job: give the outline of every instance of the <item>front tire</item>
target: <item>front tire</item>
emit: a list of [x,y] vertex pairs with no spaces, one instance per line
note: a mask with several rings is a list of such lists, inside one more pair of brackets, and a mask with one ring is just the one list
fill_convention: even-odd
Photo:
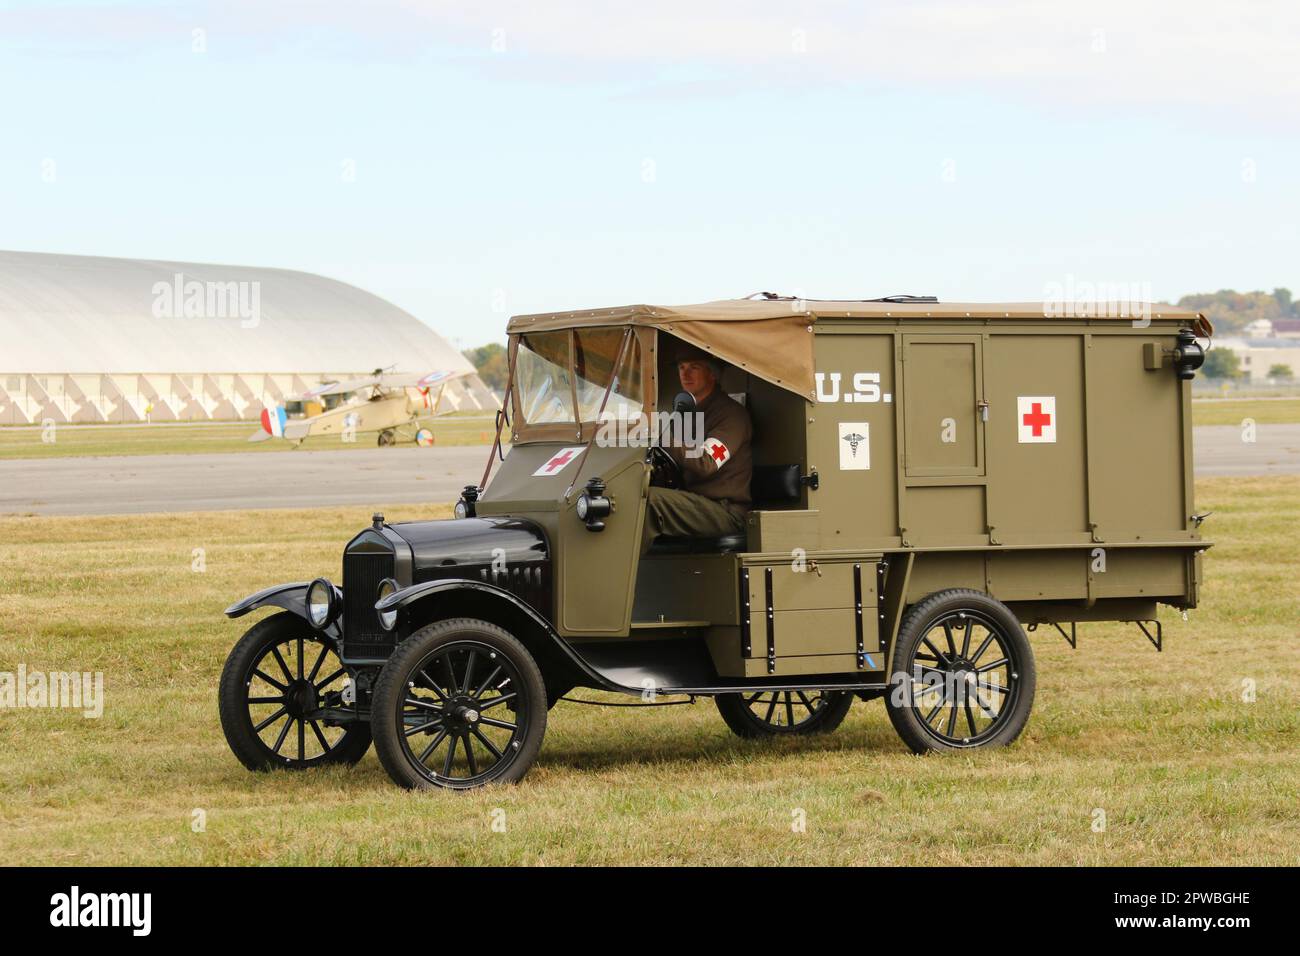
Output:
[[716,695],[715,703],[725,723],[738,737],[751,738],[828,733],[836,729],[845,718],[853,702],[853,694],[848,691],[769,691]]
[[547,695],[540,670],[528,650],[504,629],[484,621],[462,618],[428,624],[401,643],[380,673],[373,694],[372,725],[377,755],[393,781],[409,789],[472,789],[488,783],[518,782],[530,768],[540,748],[547,718]]
[[297,615],[286,611],[266,618],[254,625],[232,649],[221,675],[219,690],[219,715],[226,738],[233,753],[249,770],[262,771],[280,767],[294,770],[329,764],[354,764],[363,757],[371,742],[370,726],[361,719],[341,724],[320,714],[324,708],[342,709],[342,687],[347,675],[331,644]]
[[901,625],[895,647],[886,704],[890,720],[905,743],[916,753],[1004,746],[1014,741],[1027,723],[1035,693],[1036,675],[1031,647],[1017,619],[1006,605],[983,592],[966,589],[953,589],[932,594],[908,610]]

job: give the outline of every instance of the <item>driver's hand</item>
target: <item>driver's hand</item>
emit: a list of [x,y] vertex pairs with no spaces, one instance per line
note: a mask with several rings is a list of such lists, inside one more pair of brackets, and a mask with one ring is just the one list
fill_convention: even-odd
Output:
[[[650,485],[656,487],[673,487],[673,475],[672,471],[663,458],[651,453],[648,458],[651,470]],[[657,445],[657,450],[667,456],[667,449]]]

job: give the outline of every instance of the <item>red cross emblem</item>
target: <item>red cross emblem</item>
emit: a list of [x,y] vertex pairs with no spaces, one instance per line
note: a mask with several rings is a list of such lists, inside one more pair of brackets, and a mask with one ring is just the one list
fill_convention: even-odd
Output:
[[1040,437],[1043,433],[1043,427],[1051,424],[1051,415],[1043,412],[1041,403],[1035,401],[1032,405],[1031,412],[1023,415],[1023,423],[1027,426],[1031,427],[1035,437]]
[[584,449],[580,446],[562,449],[554,455],[533,473],[533,476],[547,476],[557,474]]
[[704,450],[713,460],[717,468],[721,468],[723,464],[731,458],[731,453],[725,444],[716,438],[707,438],[703,444]]
[[1020,443],[1055,443],[1057,425],[1055,413],[1055,396],[1018,396],[1017,401],[1018,423],[1018,439]]

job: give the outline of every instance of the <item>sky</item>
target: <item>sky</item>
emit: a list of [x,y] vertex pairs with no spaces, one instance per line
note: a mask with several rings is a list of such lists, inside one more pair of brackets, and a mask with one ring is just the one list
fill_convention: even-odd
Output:
[[639,303],[679,304],[773,291],[818,299],[930,293],[946,300],[1037,301],[1056,289],[1118,288],[1161,301],[1198,291],[1300,288],[1300,3],[1290,2],[905,2],[678,0],[655,2],[322,2],[0,3],[0,249],[227,263],[308,270],[356,284],[405,308],[463,348],[503,339],[509,314]]

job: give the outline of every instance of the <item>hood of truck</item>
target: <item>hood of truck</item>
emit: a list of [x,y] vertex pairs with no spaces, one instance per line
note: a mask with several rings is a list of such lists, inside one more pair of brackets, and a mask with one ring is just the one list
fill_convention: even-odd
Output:
[[496,559],[498,566],[548,561],[549,551],[546,535],[538,525],[526,519],[504,516],[398,523],[389,527],[411,547],[416,581],[426,578],[422,571],[490,566]]

